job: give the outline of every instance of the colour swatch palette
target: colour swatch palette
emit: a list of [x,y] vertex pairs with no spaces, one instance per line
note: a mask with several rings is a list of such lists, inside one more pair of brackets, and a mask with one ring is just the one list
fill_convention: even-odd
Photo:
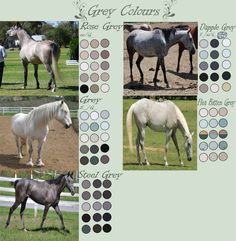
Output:
[[112,228],[111,224],[112,216],[110,212],[112,208],[111,197],[112,199],[112,194],[110,190],[112,183],[110,180],[106,179],[102,181],[100,179],[96,179],[92,181],[85,179],[82,183],[83,191],[81,195],[82,200],[81,209],[82,209],[81,220],[83,222],[82,227],[82,231],[84,234],[88,234],[92,232],[96,233],[100,233],[102,232],[107,233],[111,232]]
[[230,71],[231,67],[231,54],[232,56],[231,49],[231,41],[229,38],[221,39],[214,38],[212,39],[201,39],[199,42],[200,49],[199,54],[199,58],[200,62],[199,65],[200,73],[199,77],[200,81],[199,86],[199,91],[202,93],[206,93],[209,91],[212,93],[217,93],[220,91],[227,92],[231,90],[231,82],[230,84],[231,75]]
[[100,92],[105,93],[110,92],[110,87],[109,83],[110,75],[109,73],[110,69],[110,64],[109,60],[110,54],[109,47],[110,43],[108,39],[96,40],[98,39],[92,39],[90,42],[86,39],[82,39],[80,42],[80,49],[81,47],[80,56],[81,59],[80,64],[80,72],[81,70],[80,79],[80,92],[84,94],[91,93],[95,94]]

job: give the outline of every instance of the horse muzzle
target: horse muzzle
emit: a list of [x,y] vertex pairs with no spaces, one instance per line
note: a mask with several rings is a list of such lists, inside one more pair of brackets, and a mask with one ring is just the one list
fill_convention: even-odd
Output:
[[75,191],[71,191],[71,195],[74,196],[75,195]]
[[191,161],[192,159],[192,157],[187,158],[188,161]]
[[70,128],[71,124],[67,125],[69,124],[65,124],[65,128],[67,129]]
[[190,50],[190,54],[193,55],[194,55],[196,51],[195,48],[193,48]]

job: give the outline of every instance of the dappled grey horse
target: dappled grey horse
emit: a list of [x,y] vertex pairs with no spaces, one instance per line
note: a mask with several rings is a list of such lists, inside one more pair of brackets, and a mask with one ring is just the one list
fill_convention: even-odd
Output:
[[27,231],[25,227],[24,220],[24,212],[26,205],[27,199],[30,198],[37,203],[45,206],[42,221],[40,227],[41,231],[42,230],[44,222],[46,218],[49,208],[53,207],[58,215],[61,221],[61,226],[62,230],[65,230],[65,227],[62,214],[59,208],[58,204],[60,200],[60,195],[64,188],[68,188],[72,196],[75,194],[73,183],[73,173],[68,172],[67,174],[62,174],[55,179],[48,180],[42,182],[30,179],[22,179],[14,181],[15,195],[15,201],[12,207],[10,208],[8,218],[6,222],[6,229],[10,223],[11,216],[16,208],[21,204],[20,215],[22,223],[23,229],[25,231]]
[[58,70],[58,62],[60,54],[60,49],[58,45],[54,42],[49,40],[46,40],[38,42],[32,39],[30,35],[22,28],[16,25],[6,32],[10,36],[17,36],[20,42],[21,49],[20,52],[20,57],[22,61],[24,69],[24,90],[27,86],[28,64],[31,63],[34,65],[34,75],[36,82],[36,88],[39,89],[40,85],[38,79],[38,65],[43,64],[51,77],[48,83],[48,88],[55,92],[56,88],[56,81],[55,77],[59,77]]
[[129,57],[130,73],[131,82],[133,82],[133,75],[132,71],[133,63],[133,56],[136,51],[138,54],[138,58],[136,64],[140,73],[140,80],[143,84],[144,76],[140,66],[141,62],[144,57],[158,57],[157,61],[155,74],[153,80],[155,86],[157,86],[156,82],[158,81],[157,76],[160,65],[164,75],[164,80],[167,87],[171,87],[170,86],[167,80],[165,67],[164,58],[168,53],[169,48],[174,45],[178,42],[182,42],[186,48],[190,51],[191,55],[195,53],[195,46],[191,35],[190,30],[191,29],[187,30],[172,28],[168,29],[156,29],[152,31],[137,30],[131,31],[127,39],[127,49]]

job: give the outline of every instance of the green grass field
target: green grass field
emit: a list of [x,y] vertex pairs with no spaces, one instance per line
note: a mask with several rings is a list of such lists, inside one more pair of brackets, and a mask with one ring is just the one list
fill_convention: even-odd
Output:
[[34,72],[33,64],[29,64],[28,77],[28,85],[26,90],[22,89],[24,81],[24,75],[23,66],[20,60],[19,54],[19,50],[8,51],[8,55],[5,61],[5,67],[3,79],[2,83],[2,87],[0,90],[0,95],[19,96],[37,96],[60,95],[58,96],[78,95],[78,66],[66,66],[65,61],[70,58],[68,55],[69,49],[62,48],[60,57],[59,62],[60,80],[57,80],[57,92],[53,93],[47,90],[48,83],[50,76],[43,65],[39,65],[39,69],[38,71],[39,75],[40,89],[36,89],[36,82],[33,74]]
[[13,213],[10,225],[6,230],[5,225],[9,210],[9,207],[0,207],[0,234],[1,240],[10,241],[62,241],[60,240],[67,241],[76,241],[79,239],[78,234],[78,213],[62,212],[65,224],[66,229],[70,232],[66,235],[60,230],[60,220],[54,210],[48,212],[47,218],[44,224],[43,233],[39,228],[43,212],[42,210],[39,210],[36,218],[34,218],[33,209],[25,209],[25,223],[26,227],[29,231],[28,232],[22,231],[22,227],[19,212],[19,208]]
[[[165,168],[163,158],[164,154],[165,134],[160,132],[153,132],[150,128],[146,127],[145,143],[146,151],[148,159],[151,165],[149,166],[144,166],[139,165],[136,159],[136,150],[135,143],[137,132],[136,124],[133,117],[133,143],[134,149],[133,154],[129,149],[127,134],[126,125],[126,115],[128,110],[132,103],[136,102],[138,100],[128,99],[124,99],[123,106],[123,148],[124,170],[196,170],[197,168],[196,151],[197,153],[197,135],[196,137],[197,129],[197,105],[196,100],[178,100],[172,101],[180,108],[184,115],[187,121],[189,128],[190,132],[194,132],[193,141],[193,158],[191,162],[187,161],[185,152],[184,147],[184,140],[179,130],[177,132],[177,137],[181,155],[182,155],[184,165],[182,168],[179,164],[177,153],[173,141],[171,140],[168,151],[167,159],[168,159],[169,166]],[[140,153],[141,158],[143,158],[142,151]]]

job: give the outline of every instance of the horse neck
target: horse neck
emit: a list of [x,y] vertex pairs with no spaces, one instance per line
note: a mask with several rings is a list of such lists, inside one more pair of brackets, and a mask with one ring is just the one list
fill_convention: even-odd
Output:
[[170,37],[168,42],[167,43],[167,47],[169,48],[176,44],[176,43],[181,42],[180,40],[186,33],[186,31],[179,30],[179,32],[177,29],[176,31],[172,33]]
[[32,40],[30,36],[25,30],[22,29],[17,31],[17,36],[21,44],[21,46],[22,46],[29,41]]
[[36,126],[44,126],[48,125],[49,122],[54,118],[56,114],[57,106],[50,103],[51,104],[48,104],[38,107],[30,112],[27,117],[29,121],[33,121]]
[[66,181],[65,178],[62,178],[62,179],[61,183],[57,185],[57,194],[60,194],[64,189],[66,185]]
[[179,107],[176,107],[177,117],[178,127],[180,130],[183,136],[184,137],[188,137],[190,134],[188,126],[185,118],[181,111],[177,108]]

